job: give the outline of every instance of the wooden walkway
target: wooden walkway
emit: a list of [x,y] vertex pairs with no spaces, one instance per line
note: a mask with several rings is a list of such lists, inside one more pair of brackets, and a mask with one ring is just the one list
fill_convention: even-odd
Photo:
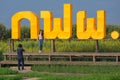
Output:
[[[47,52],[39,53],[30,53],[26,52],[25,54],[24,52],[25,64],[26,65],[42,64],[66,64],[64,65],[68,64],[72,65],[85,64],[95,65],[95,64],[99,65],[104,64],[108,64],[119,65],[120,63],[120,53],[97,53],[93,52],[93,53],[88,52],[90,53],[84,52],[86,53],[80,52],[61,52],[45,53]],[[10,65],[17,65],[17,54],[15,53],[4,53],[4,60],[0,62],[1,65],[9,64]]]

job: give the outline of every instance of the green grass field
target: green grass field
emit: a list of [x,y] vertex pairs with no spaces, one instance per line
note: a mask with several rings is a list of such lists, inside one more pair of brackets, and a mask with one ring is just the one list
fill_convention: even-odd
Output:
[[27,73],[21,73],[23,74],[16,72],[18,71],[12,70],[11,70],[8,68],[0,68],[0,80],[21,80],[26,77],[33,78],[38,78],[40,80],[120,80],[120,66],[112,65],[98,65],[100,66],[96,65],[34,65],[36,66],[32,66],[32,70],[34,71]]
[[[26,73],[22,74],[17,72],[19,71],[11,70],[8,68],[0,68],[0,80],[20,80],[24,78],[25,77],[29,77],[33,78],[34,77],[39,78],[39,80],[120,80],[120,66],[118,65],[67,65],[69,66],[65,65],[33,65],[32,68],[33,72]],[[93,40],[60,40],[56,40],[55,43],[55,48],[57,52],[95,52],[95,41]],[[102,52],[120,52],[120,40],[99,40],[99,51]],[[25,48],[26,52],[38,52],[38,42],[34,40],[27,40],[25,41],[15,41],[15,50],[17,49],[17,45],[20,43],[22,43],[24,48]],[[2,54],[9,51],[9,42],[7,41],[0,41],[0,45],[3,45],[1,46],[0,47],[0,59],[2,58]],[[43,51],[44,52],[50,52],[51,50],[51,41],[49,40],[44,40]]]
[[[95,40],[88,40],[90,41],[86,40],[55,40],[55,48],[57,52],[95,52],[95,42],[96,44]],[[97,41],[99,42],[99,51],[102,52],[120,52],[120,40],[101,40]],[[24,49],[25,47],[26,52],[38,52],[38,41],[34,40],[28,40],[24,41],[15,41],[14,47],[16,51],[17,47],[17,46],[19,43],[23,44]],[[10,49],[9,45],[9,41],[0,41],[0,45],[3,45],[1,46],[0,47],[0,51],[5,52],[9,52],[9,47]],[[43,48],[43,52],[50,52],[51,50],[51,41],[49,40],[44,40]]]

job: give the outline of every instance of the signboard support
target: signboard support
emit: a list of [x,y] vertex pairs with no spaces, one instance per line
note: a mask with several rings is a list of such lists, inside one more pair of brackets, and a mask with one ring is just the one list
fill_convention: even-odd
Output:
[[55,40],[51,40],[51,52],[55,52]]
[[98,40],[95,41],[96,45],[95,43],[96,47],[95,45],[96,51],[97,54],[99,51],[99,45]]

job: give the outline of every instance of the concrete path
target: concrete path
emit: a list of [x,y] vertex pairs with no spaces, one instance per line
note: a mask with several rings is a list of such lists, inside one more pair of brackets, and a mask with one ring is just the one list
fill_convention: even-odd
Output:
[[13,67],[9,67],[11,68],[9,69],[16,70],[20,73],[25,73],[32,72],[31,67],[32,66],[26,66],[25,65],[24,70],[18,70],[18,67],[16,66],[11,66]]

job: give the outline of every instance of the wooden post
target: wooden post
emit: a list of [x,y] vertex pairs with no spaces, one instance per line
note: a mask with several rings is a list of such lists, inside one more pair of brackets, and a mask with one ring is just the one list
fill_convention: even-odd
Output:
[[7,57],[7,55],[4,55],[4,61],[6,61]]
[[49,54],[48,59],[49,57],[49,63],[51,60],[51,56]]
[[116,57],[116,62],[118,62],[119,61],[119,57],[117,55]]
[[51,40],[51,52],[55,52],[55,40]]
[[9,52],[11,52],[11,39],[9,39]]
[[12,39],[10,39],[10,52],[14,52],[14,40]]
[[71,63],[72,60],[72,56],[69,56],[70,60]]
[[0,62],[0,69],[2,65],[1,64]]
[[26,58],[26,61],[28,61],[28,56],[24,57]]
[[96,48],[95,46],[96,50],[96,53],[100,52],[99,51],[99,45],[98,40],[94,41],[96,42]]
[[93,62],[97,61],[96,60],[94,55],[93,58]]

